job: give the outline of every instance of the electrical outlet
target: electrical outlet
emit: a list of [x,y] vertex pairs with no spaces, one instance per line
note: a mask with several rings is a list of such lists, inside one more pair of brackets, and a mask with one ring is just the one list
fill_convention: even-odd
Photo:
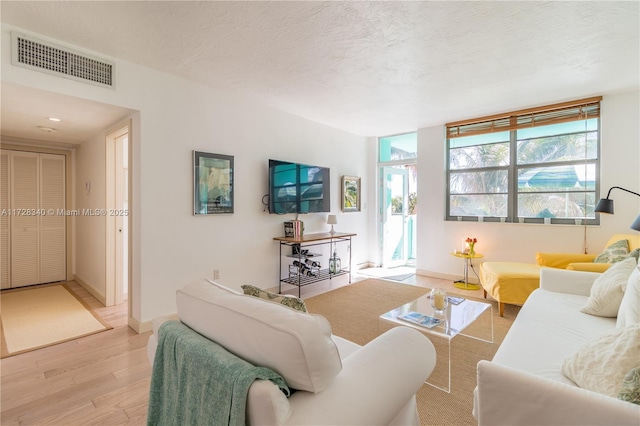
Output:
[[220,270],[218,269],[214,269],[213,274],[213,279],[219,279],[220,277]]

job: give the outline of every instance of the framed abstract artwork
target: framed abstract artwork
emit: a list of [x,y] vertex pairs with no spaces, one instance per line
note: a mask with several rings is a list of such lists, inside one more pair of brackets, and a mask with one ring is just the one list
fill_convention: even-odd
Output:
[[346,176],[342,176],[342,212],[359,212],[361,209],[361,177]]
[[194,215],[202,215],[234,213],[234,157],[232,156],[193,151],[194,189]]

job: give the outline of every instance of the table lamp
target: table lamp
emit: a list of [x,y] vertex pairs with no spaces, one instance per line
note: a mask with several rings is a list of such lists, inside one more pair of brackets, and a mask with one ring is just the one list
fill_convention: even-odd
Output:
[[[615,188],[631,193],[640,197],[640,194],[618,186],[614,186],[609,189],[606,199],[601,199],[596,206],[594,211],[599,213],[603,213],[614,214],[614,207],[613,200],[609,198],[611,191]],[[631,229],[638,231],[640,231],[640,214],[631,225]]]
[[337,220],[337,216],[335,215],[331,215],[330,213],[327,218],[327,224],[331,224],[331,228],[330,232],[333,236],[334,232],[335,234],[334,225],[338,223]]

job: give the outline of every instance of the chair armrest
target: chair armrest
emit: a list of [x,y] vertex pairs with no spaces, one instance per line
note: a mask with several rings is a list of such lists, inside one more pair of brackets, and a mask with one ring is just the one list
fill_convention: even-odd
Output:
[[571,270],[591,272],[596,272],[601,273],[606,271],[612,264],[608,263],[597,263],[589,262],[585,263],[579,262],[571,263],[566,267],[567,270]]
[[310,424],[357,425],[389,424],[414,396],[431,373],[435,365],[436,357],[435,349],[429,339],[418,331],[408,327],[399,326],[391,329],[370,342],[344,360],[342,370],[330,385],[320,393],[296,392],[289,398],[291,415],[285,424],[298,425]]
[[540,288],[549,291],[560,293],[573,294],[589,296],[592,284],[602,274],[593,272],[574,271],[550,268],[542,268],[540,271]]
[[553,253],[539,252],[535,254],[538,265],[543,266],[564,269],[571,263],[583,262],[581,263],[592,262],[597,256],[593,254],[560,253]]
[[479,426],[490,425],[508,425],[512,426],[537,424],[542,425],[638,425],[640,417],[640,406],[590,391],[503,366],[484,360],[478,363],[478,384],[475,397],[474,412]]

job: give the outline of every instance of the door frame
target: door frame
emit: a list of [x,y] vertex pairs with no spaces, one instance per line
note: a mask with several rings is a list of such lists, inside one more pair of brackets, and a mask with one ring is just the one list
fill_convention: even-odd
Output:
[[[118,161],[116,161],[116,151],[117,139],[128,133],[128,153],[129,165],[131,161],[131,144],[132,120],[128,119],[116,126],[112,130],[107,132],[105,139],[106,159],[106,221],[105,225],[106,259],[105,302],[105,306],[113,306],[123,302],[123,286],[117,275],[118,266],[117,261],[122,257],[117,242],[118,223],[116,214],[109,214],[119,209],[116,199],[118,193],[117,188],[120,181],[116,172]],[[132,260],[131,215],[131,167],[129,166],[127,173],[129,209],[128,215],[124,218],[127,222],[127,264],[128,308],[129,316],[131,311],[132,277],[131,258]]]

